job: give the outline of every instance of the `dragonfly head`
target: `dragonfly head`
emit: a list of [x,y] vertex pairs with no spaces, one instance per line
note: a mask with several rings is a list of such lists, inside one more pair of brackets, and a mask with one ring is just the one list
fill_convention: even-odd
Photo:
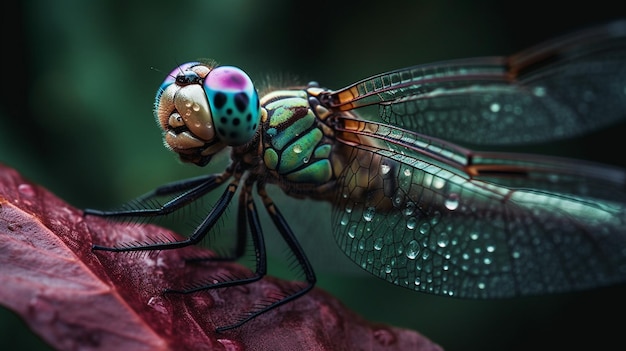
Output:
[[196,62],[190,62],[179,66],[171,72],[161,85],[156,96],[154,113],[158,123],[163,130],[165,146],[179,154],[181,160],[204,166],[209,162],[212,156],[227,146],[237,146],[245,144],[252,140],[259,124],[261,112],[258,94],[249,76],[239,68],[228,66],[213,66]]

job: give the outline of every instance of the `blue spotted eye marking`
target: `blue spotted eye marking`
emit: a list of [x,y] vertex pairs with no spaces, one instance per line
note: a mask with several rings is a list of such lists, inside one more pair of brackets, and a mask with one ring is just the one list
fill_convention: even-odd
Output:
[[214,107],[217,109],[221,109],[226,103],[227,99],[226,95],[220,92],[217,92],[213,100]]
[[240,93],[235,95],[234,100],[237,110],[241,113],[245,113],[247,108],[249,104],[249,100],[248,96],[244,93]]
[[230,66],[221,66],[213,69],[204,80],[203,84],[214,120],[219,122],[216,126],[217,135],[228,145],[241,145],[250,141],[254,136],[260,117],[260,105],[258,95],[251,80],[246,73],[238,68]]

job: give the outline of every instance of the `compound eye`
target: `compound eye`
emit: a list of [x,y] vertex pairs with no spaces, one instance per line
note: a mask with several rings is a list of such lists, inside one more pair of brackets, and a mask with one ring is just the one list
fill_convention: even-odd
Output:
[[258,94],[249,76],[239,68],[231,66],[220,66],[211,70],[204,80],[203,86],[208,99],[213,121],[218,136],[225,144],[233,146],[242,145],[252,140],[258,126],[261,114]]

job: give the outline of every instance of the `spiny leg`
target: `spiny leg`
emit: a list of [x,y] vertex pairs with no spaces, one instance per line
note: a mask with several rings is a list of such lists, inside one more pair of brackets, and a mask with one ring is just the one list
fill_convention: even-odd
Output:
[[216,257],[215,254],[207,256],[199,256],[186,258],[186,262],[198,262],[209,261],[213,262],[220,261],[235,261],[242,257],[246,250],[247,236],[246,201],[246,193],[245,188],[240,193],[237,209],[237,220],[236,224],[237,232],[234,247],[226,252],[218,252]]
[[[313,270],[304,252],[286,221],[266,192],[263,184],[258,184],[258,191],[263,200],[264,205],[272,220],[298,262],[305,275],[306,285],[294,291],[285,292],[271,298],[267,301],[257,304],[256,308],[251,311],[245,312],[237,322],[229,325],[216,328],[216,333],[236,328],[264,313],[277,307],[294,300],[310,291],[316,283],[316,278]],[[267,261],[264,241],[261,224],[258,215],[251,193],[251,188],[254,180],[248,179],[240,197],[239,210],[247,220],[251,231],[256,259],[256,270],[253,276],[241,279],[237,279],[199,286],[190,289],[180,290],[168,289],[165,293],[179,293],[186,294],[209,289],[221,288],[251,283],[260,279],[267,273]],[[238,228],[239,234],[245,231],[245,226],[243,230]]]
[[[232,279],[214,283],[196,286],[192,288],[179,290],[175,289],[166,289],[163,293],[169,293],[188,294],[205,290],[248,284],[259,280],[265,276],[267,272],[267,257],[264,239],[261,224],[255,204],[251,195],[253,181],[247,181],[245,186],[240,195],[238,210],[238,220],[246,220],[250,228],[256,262],[255,273],[249,277],[242,278],[232,277]],[[216,328],[216,332],[220,332],[238,327],[259,315],[283,303],[279,301],[266,305],[262,305],[257,309],[246,313],[236,323],[229,325]],[[238,226],[238,235],[246,235],[246,225]]]
[[170,183],[160,187],[155,190],[127,203],[126,208],[144,204],[151,199],[160,196],[164,196],[179,193],[181,193],[158,208],[135,208],[107,211],[92,209],[84,209],[83,216],[92,215],[102,217],[153,217],[166,215],[175,211],[197,200],[222,184],[231,175],[228,171],[221,174],[214,174]]
[[[258,280],[267,274],[267,258],[264,238],[257,210],[251,195],[251,183],[246,182],[246,184],[240,195],[238,206],[239,215],[238,219],[246,221],[250,227],[255,256],[255,273],[249,277],[240,278],[238,277],[233,277],[230,279],[214,283],[197,285],[192,288],[184,289],[166,289],[164,293],[188,294],[205,290],[228,287],[238,285],[244,285]],[[244,224],[240,230],[238,224],[238,231],[243,231],[244,238],[246,233],[246,227]]]
[[[222,215],[231,201],[238,187],[239,177],[237,176],[228,186],[218,200],[218,201],[207,216],[187,239],[181,241],[163,242],[145,244],[127,243],[112,247],[108,247],[99,245],[93,245],[92,249],[97,250],[117,252],[144,251],[155,250],[164,250],[180,248],[196,244],[202,240]],[[188,204],[199,197],[186,201],[182,196],[185,194],[191,194],[188,196],[194,196],[200,193],[204,194],[218,186],[211,182],[206,182],[177,197],[163,206],[166,210],[157,209],[155,210],[138,210],[138,212],[131,211],[127,212],[137,216],[155,216],[162,215],[164,211],[170,211],[168,205],[178,209],[186,204]]]
[[[216,332],[221,332],[239,327],[254,318],[266,312],[296,299],[304,295],[313,288],[316,282],[316,278],[313,269],[304,252],[287,222],[266,192],[264,183],[259,181],[257,185],[258,192],[261,197],[265,207],[276,227],[279,231],[282,237],[296,258],[305,276],[306,281],[306,285],[301,288],[276,297],[265,304],[259,304],[255,310],[248,312],[235,323],[230,325],[216,328]],[[258,218],[255,214],[255,226],[251,224],[252,230],[261,230]],[[250,199],[252,206],[247,213],[251,214],[251,208],[256,213],[254,209],[254,205]]]
[[225,180],[229,175],[227,174],[210,174],[181,180],[168,183],[158,187],[149,193],[144,195],[139,198],[140,199],[158,196],[162,196],[169,195],[181,192],[192,188],[204,183],[208,181],[215,181],[216,178],[220,177]]
[[313,269],[304,251],[300,245],[295,235],[287,222],[267,193],[263,182],[258,182],[257,186],[258,192],[270,217],[284,240],[287,244],[297,260],[305,276],[305,279],[308,284],[298,295],[289,299],[294,299],[299,296],[304,294],[314,287],[316,281],[316,277]]

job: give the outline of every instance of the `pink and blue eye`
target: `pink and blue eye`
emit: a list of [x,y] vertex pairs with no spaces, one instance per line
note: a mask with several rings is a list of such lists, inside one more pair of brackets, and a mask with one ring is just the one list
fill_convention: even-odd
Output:
[[260,107],[258,94],[249,76],[239,68],[231,66],[220,66],[213,69],[204,80],[203,86],[207,96],[217,134],[224,143],[234,146],[244,144],[252,140],[260,119]]

